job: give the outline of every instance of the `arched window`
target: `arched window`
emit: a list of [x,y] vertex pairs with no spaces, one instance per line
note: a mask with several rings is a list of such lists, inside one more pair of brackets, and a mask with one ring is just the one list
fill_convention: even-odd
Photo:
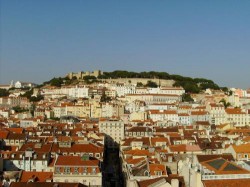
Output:
[[144,173],[145,176],[149,176],[149,171],[146,170]]

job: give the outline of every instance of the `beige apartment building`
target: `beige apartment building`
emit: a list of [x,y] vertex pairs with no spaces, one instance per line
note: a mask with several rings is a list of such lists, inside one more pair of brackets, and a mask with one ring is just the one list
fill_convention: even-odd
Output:
[[120,120],[106,120],[104,119],[99,121],[99,129],[100,133],[105,133],[106,135],[105,141],[107,146],[112,148],[113,147],[117,147],[120,143],[123,138],[124,140],[125,132],[124,122]]
[[250,125],[250,115],[246,112],[245,112],[240,108],[228,108],[225,110],[226,114],[226,120],[227,122],[235,125],[240,126]]

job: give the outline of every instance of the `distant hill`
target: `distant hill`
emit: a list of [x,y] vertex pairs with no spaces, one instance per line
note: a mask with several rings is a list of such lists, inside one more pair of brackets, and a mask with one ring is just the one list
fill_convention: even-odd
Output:
[[[198,93],[208,88],[216,90],[220,90],[221,89],[225,90],[228,89],[224,87],[222,88],[221,88],[215,83],[211,80],[203,78],[194,78],[173,74],[172,75],[166,72],[158,72],[154,71],[144,72],[134,72],[119,70],[115,70],[117,71],[109,72],[103,72],[103,74],[98,76],[99,77],[89,76],[83,77],[83,81],[84,81],[89,84],[96,82],[98,82],[104,79],[108,79],[129,78],[142,78],[157,79],[170,80],[174,80],[175,82],[172,86],[178,87],[182,87],[189,93]],[[43,83],[45,84],[42,85],[48,84],[59,87],[63,84],[69,85],[70,84],[78,82],[74,76],[71,80],[67,77],[62,78],[60,77],[58,78],[54,78],[49,81]],[[153,85],[151,81],[148,86]]]
[[218,85],[211,80],[203,78],[196,78],[186,77],[179,75],[172,74],[174,75],[172,75],[166,72],[158,72],[154,71],[146,72],[133,72],[117,70],[118,71],[108,72],[102,72],[104,73],[97,78],[101,79],[105,79],[114,78],[112,79],[119,78],[155,78],[167,80],[174,80],[175,82],[173,86],[177,87],[182,86],[186,91],[187,92],[194,93],[198,93],[202,90],[204,90],[208,88],[212,89],[217,90],[221,89]]

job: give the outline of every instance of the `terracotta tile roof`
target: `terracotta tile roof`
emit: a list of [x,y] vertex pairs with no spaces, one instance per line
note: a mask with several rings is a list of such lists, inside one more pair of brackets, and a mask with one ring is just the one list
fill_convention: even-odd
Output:
[[178,116],[191,116],[187,113],[179,113]]
[[243,111],[239,108],[228,108],[225,110],[227,114],[247,114],[245,112],[241,112]]
[[151,176],[157,175],[156,172],[161,171],[162,173],[162,175],[167,175],[166,167],[162,164],[149,164],[149,168]]
[[133,127],[129,129],[128,128],[127,132],[152,132],[152,129],[148,127]]
[[97,146],[92,144],[72,144],[72,146],[70,147],[59,147],[59,145],[54,143],[52,147],[51,152],[72,153],[102,153],[104,148],[102,147]]
[[192,106],[184,105],[183,106],[179,106],[179,109],[192,109]]
[[126,155],[139,156],[153,156],[156,154],[154,152],[150,153],[149,150],[142,150],[136,149],[134,150],[124,151],[125,156]]
[[166,134],[170,137],[181,137],[181,134],[177,132],[167,132]]
[[193,111],[192,110],[191,115],[207,115],[209,113],[205,111]]
[[220,107],[224,108],[223,104],[217,103],[210,103],[210,106],[213,107]]
[[[62,136],[58,135],[57,137],[56,135],[57,142],[71,142],[72,140],[70,136]],[[53,138],[55,138],[54,136]]]
[[179,132],[179,131],[178,127],[170,127],[166,128],[158,127],[153,128],[155,129],[155,132]]
[[209,121],[196,121],[195,124],[198,125],[206,126],[210,126],[210,125]]
[[53,177],[53,172],[34,172],[22,171],[22,173],[20,177],[20,182],[27,182],[31,179],[34,179],[33,183],[34,182],[46,182],[46,180],[51,179],[52,181]]
[[134,142],[143,142],[143,146],[144,145],[150,146],[151,145],[150,141],[148,137],[143,137],[139,138],[127,138],[123,140],[124,142],[123,141],[122,146],[131,146],[131,143]]
[[235,151],[237,153],[250,153],[250,143],[246,144],[236,145],[232,145],[232,147]]
[[245,142],[250,142],[250,136],[246,136],[248,137],[245,137],[241,140]]
[[132,164],[135,165],[139,163],[140,163],[140,162],[145,160],[146,159],[142,157],[140,158],[134,158],[136,159],[130,158],[125,160],[128,164]]
[[65,156],[59,155],[56,161],[55,166],[99,166],[99,163],[100,161],[96,159],[83,160],[80,156]]
[[189,145],[182,144],[178,145],[170,145],[169,148],[171,151],[172,152],[192,152],[201,151],[201,148],[197,145]]
[[20,140],[25,140],[26,139],[26,135],[24,134],[13,133],[9,133],[7,137],[7,139],[11,140],[9,139]]
[[6,139],[9,133],[7,130],[1,130],[0,133],[0,139]]
[[166,145],[169,145],[169,141],[168,138],[162,137],[152,137],[151,140],[152,145],[155,146],[157,142],[166,142]]
[[198,162],[203,162],[214,159],[218,158],[222,158],[229,161],[234,161],[234,159],[232,155],[233,154],[216,154],[212,155],[196,155],[196,156],[198,160]]
[[227,180],[223,179],[225,180],[205,180],[201,182],[203,183],[205,187],[246,187],[250,186],[250,179],[225,179]]
[[24,129],[22,128],[6,128],[7,131],[8,129],[8,131],[13,133],[22,134]]
[[217,158],[203,162],[199,163],[204,166],[208,169],[212,171],[216,174],[250,174],[250,171],[249,171],[245,169],[240,167],[232,162],[230,162],[222,158]]
[[40,143],[35,143],[31,142],[33,143],[27,143],[23,145],[22,146],[20,149],[20,151],[24,151],[28,149],[33,149],[35,152],[40,153],[46,153],[50,152],[52,145],[51,143],[44,144]]

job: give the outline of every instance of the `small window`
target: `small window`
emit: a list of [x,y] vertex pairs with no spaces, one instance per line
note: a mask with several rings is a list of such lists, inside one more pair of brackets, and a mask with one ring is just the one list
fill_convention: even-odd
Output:
[[56,167],[56,174],[59,174],[60,172],[60,167]]
[[77,167],[74,168],[74,173],[77,174],[79,173],[79,168]]
[[157,176],[161,176],[162,174],[162,172],[161,171],[157,171],[155,172]]
[[64,173],[67,174],[71,173],[70,172],[70,167],[65,167],[64,169]]
[[149,172],[147,170],[144,172],[145,176],[149,176]]
[[83,170],[84,173],[87,173],[87,167],[84,167]]

